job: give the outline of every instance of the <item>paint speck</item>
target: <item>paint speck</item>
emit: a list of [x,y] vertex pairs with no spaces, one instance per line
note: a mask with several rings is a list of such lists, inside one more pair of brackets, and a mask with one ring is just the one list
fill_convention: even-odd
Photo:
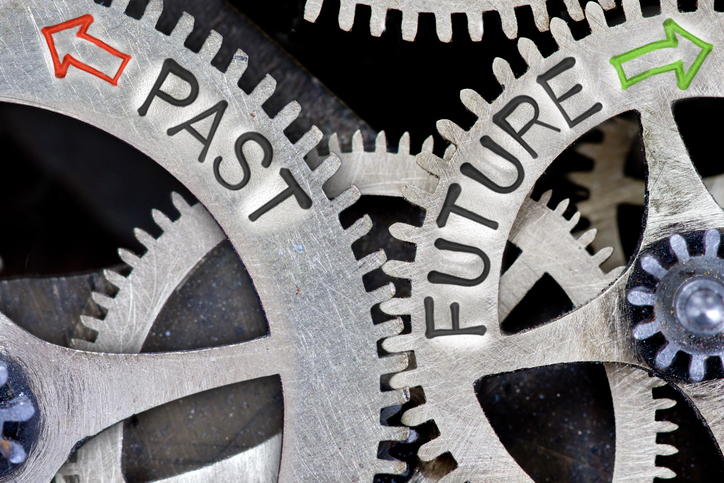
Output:
[[303,245],[299,245],[293,244],[293,248],[299,253],[301,253],[304,251],[304,247]]
[[166,331],[165,334],[166,337],[170,337],[171,336],[171,332],[170,331]]

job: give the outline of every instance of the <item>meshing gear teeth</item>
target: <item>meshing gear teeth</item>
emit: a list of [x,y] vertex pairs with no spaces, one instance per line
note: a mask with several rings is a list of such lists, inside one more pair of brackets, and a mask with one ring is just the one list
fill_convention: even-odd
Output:
[[[99,293],[93,293],[93,300],[108,312],[105,318],[82,317],[84,325],[97,331],[98,335],[94,341],[73,340],[73,348],[97,352],[139,353],[158,315],[169,298],[208,254],[227,237],[201,204],[190,206],[180,195],[173,193],[173,203],[181,216],[174,222],[159,211],[153,210],[153,218],[164,233],[156,239],[138,229],[135,235],[148,251],[142,257],[138,257],[125,250],[118,250],[122,258],[126,260],[132,270],[129,276],[125,277],[111,270],[105,270],[105,278],[119,290],[114,298]],[[123,481],[122,460],[123,424],[119,423],[96,436],[77,451],[73,462],[65,463],[56,477],[56,483],[65,483],[65,477],[76,477],[79,483]],[[230,481],[240,474],[252,475],[259,483],[276,481],[281,451],[281,435],[277,435],[261,445],[202,469],[162,480],[167,483],[180,483],[213,477],[218,481]]]
[[[578,362],[604,362],[636,366],[661,374],[647,357],[646,346],[632,336],[636,321],[626,297],[633,267],[640,264],[638,256],[610,286],[592,300],[554,322],[515,335],[502,335],[497,324],[500,293],[497,274],[501,273],[502,256],[516,216],[535,182],[564,149],[600,123],[624,112],[636,110],[641,116],[649,175],[647,217],[641,243],[644,251],[677,233],[696,238],[708,229],[724,227],[724,214],[705,188],[689,159],[672,114],[670,103],[680,98],[721,96],[721,57],[716,47],[724,43],[718,24],[723,20],[711,2],[700,2],[696,12],[679,13],[677,2],[661,1],[661,13],[644,19],[638,1],[623,1],[626,22],[610,28],[600,6],[589,2],[585,10],[592,34],[576,42],[564,21],[553,18],[550,29],[560,49],[545,59],[530,40],[521,39],[518,47],[530,70],[517,79],[504,61],[496,61],[494,71],[506,89],[491,105],[473,91],[464,91],[460,99],[479,119],[468,131],[446,120],[438,123],[439,132],[458,148],[448,163],[422,153],[419,159],[441,178],[434,194],[410,188],[404,196],[427,211],[423,227],[400,226],[391,231],[396,238],[417,244],[415,263],[388,263],[386,273],[412,280],[412,298],[387,301],[381,308],[391,315],[411,314],[412,333],[386,340],[383,347],[390,352],[414,350],[417,367],[392,377],[392,387],[423,386],[426,403],[405,414],[402,422],[414,426],[433,419],[441,435],[419,449],[420,459],[431,460],[448,451],[459,466],[441,481],[455,482],[530,481],[529,476],[510,458],[480,408],[472,385],[483,377],[535,367]],[[721,448],[724,441],[720,395],[724,384],[712,367],[701,384],[686,381],[688,374],[670,381],[691,400]],[[681,53],[674,48],[686,40],[694,57],[680,63],[662,57]]]
[[[371,6],[370,33],[377,38],[385,31],[387,10],[397,10],[402,12],[402,36],[404,40],[413,41],[417,33],[419,15],[423,13],[431,13],[435,16],[437,35],[442,42],[450,42],[452,38],[452,15],[458,13],[466,14],[468,23],[468,33],[473,41],[481,41],[483,36],[483,24],[482,17],[484,12],[496,11],[500,14],[503,30],[509,38],[516,38],[518,29],[515,8],[529,6],[532,10],[536,25],[540,31],[549,29],[549,17],[546,8],[546,0],[507,0],[503,1],[485,0],[450,0],[444,1],[426,0],[341,0],[339,16],[339,26],[346,31],[351,30],[355,19],[356,8],[361,5]],[[320,15],[324,0],[307,0],[303,17],[313,23]],[[583,20],[583,12],[577,0],[564,0],[567,11],[574,20]],[[612,0],[600,0],[605,9],[613,8],[615,4]]]
[[[598,128],[604,134],[601,143],[584,143],[573,148],[579,153],[593,160],[593,170],[589,172],[573,172],[568,174],[568,178],[573,182],[587,189],[590,194],[587,199],[576,204],[583,217],[584,215],[599,232],[593,243],[594,248],[609,246],[614,248],[614,254],[603,264],[604,268],[611,268],[627,263],[621,244],[617,215],[619,206],[623,204],[641,205],[644,199],[645,187],[644,181],[626,175],[624,168],[630,150],[639,132],[638,124],[624,118],[615,118],[605,122]],[[720,205],[724,204],[724,175],[715,175],[703,180],[713,197]]]
[[[274,92],[275,81],[268,76],[247,96],[237,84],[247,65],[247,56],[239,50],[224,74],[209,65],[221,44],[220,36],[213,33],[197,55],[182,46],[193,28],[193,18],[185,14],[169,37],[154,28],[163,8],[160,1],[151,1],[140,21],[123,15],[128,2],[115,0],[109,9],[90,1],[52,2],[11,0],[0,4],[3,76],[0,80],[0,99],[39,107],[80,118],[123,139],[148,155],[188,187],[215,219],[248,269],[269,321],[270,335],[241,344],[170,354],[101,354],[52,346],[35,339],[0,314],[2,352],[26,369],[43,430],[28,452],[28,459],[6,476],[16,482],[50,481],[76,443],[136,413],[200,391],[278,373],[284,394],[284,439],[279,481],[370,481],[376,473],[400,473],[405,464],[377,459],[379,441],[404,440],[408,431],[380,425],[380,407],[405,402],[405,391],[380,392],[380,376],[407,367],[403,355],[379,359],[376,341],[401,331],[400,322],[372,325],[370,308],[393,295],[389,286],[367,294],[360,276],[384,263],[379,253],[357,262],[350,245],[370,227],[366,217],[345,232],[339,223],[339,214],[360,196],[352,189],[330,201],[321,188],[339,166],[333,156],[311,172],[302,158],[320,142],[321,134],[315,128],[293,144],[282,133],[300,110],[295,102],[270,119],[261,106]],[[131,266],[138,266],[138,258],[130,254],[122,256]],[[104,306],[112,301],[97,297]],[[156,243],[140,233],[147,244]]]
[[[596,229],[591,229],[577,238],[570,233],[581,217],[577,211],[569,220],[563,216],[569,204],[568,200],[561,201],[554,210],[548,208],[552,193],[548,191],[537,201],[529,197],[523,203],[511,231],[509,240],[522,251],[500,279],[499,320],[503,320],[540,278],[547,273],[553,277],[576,306],[580,306],[597,295],[621,274],[623,266],[606,273],[600,267],[613,252],[609,247],[591,255],[586,249],[596,238]],[[652,389],[665,383],[659,379],[650,377],[646,372],[629,366],[607,364],[605,368],[609,380],[615,415],[616,433],[616,454],[613,482],[632,481],[651,482],[655,478],[672,478],[676,476],[670,469],[656,465],[656,456],[676,454],[676,448],[656,442],[657,434],[673,431],[677,427],[672,423],[656,420],[656,410],[674,407],[675,401],[668,399],[653,399]],[[337,174],[340,179],[334,186],[344,187],[343,181],[352,181],[359,186],[362,194],[401,196],[399,185],[411,184],[420,189],[434,188],[437,179],[411,162],[408,145],[402,142],[400,152],[389,154],[381,132],[375,152],[364,152],[361,135],[357,133],[354,138],[352,152],[343,152],[333,134],[328,151],[338,156],[342,164]],[[403,173],[404,181],[392,176],[386,178],[378,176],[385,168],[394,173]],[[432,146],[427,144],[422,147],[427,160],[436,159],[432,153]],[[433,481],[420,474],[415,474],[412,479],[418,482]],[[445,160],[452,156],[453,150],[449,148]],[[335,189],[327,185],[325,190]]]

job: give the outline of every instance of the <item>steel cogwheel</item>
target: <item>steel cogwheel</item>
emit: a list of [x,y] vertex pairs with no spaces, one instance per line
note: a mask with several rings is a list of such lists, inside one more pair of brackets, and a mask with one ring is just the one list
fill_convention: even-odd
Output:
[[[343,231],[338,214],[357,200],[360,193],[352,188],[330,201],[321,188],[340,164],[332,156],[312,172],[302,158],[322,139],[315,128],[293,144],[283,133],[301,110],[292,102],[271,119],[260,106],[274,93],[275,82],[268,76],[248,95],[236,85],[247,65],[247,56],[239,50],[224,73],[209,65],[222,44],[221,36],[213,32],[197,55],[183,46],[193,27],[193,18],[184,14],[169,37],[154,28],[163,8],[161,1],[150,1],[140,21],[124,15],[128,1],[115,0],[109,9],[89,1],[51,2],[12,0],[0,5],[3,76],[0,80],[1,100],[27,104],[77,117],[134,145],[185,184],[210,212],[245,263],[267,315],[270,335],[242,344],[180,353],[152,354],[102,354],[56,347],[38,340],[1,315],[0,351],[20,366],[37,401],[36,417],[42,428],[34,437],[25,463],[7,468],[0,481],[49,481],[76,443],[131,415],[199,391],[277,373],[284,383],[284,439],[279,481],[340,481],[371,480],[374,474],[402,472],[403,463],[377,459],[379,441],[405,440],[408,430],[380,425],[380,409],[407,401],[406,391],[380,392],[380,376],[406,368],[406,356],[378,357],[376,341],[402,330],[399,321],[373,325],[369,308],[393,295],[391,286],[367,293],[360,277],[385,262],[381,252],[356,261],[350,245],[371,228],[367,216]],[[131,349],[139,341],[135,334],[127,340]],[[70,49],[68,56],[59,54],[60,46]],[[69,29],[77,35],[62,36]]]
[[[419,15],[423,13],[431,13],[435,15],[437,35],[442,42],[450,42],[452,38],[452,15],[457,13],[466,14],[468,22],[468,31],[471,39],[477,42],[481,41],[483,36],[482,14],[488,11],[496,11],[500,14],[503,30],[509,38],[516,38],[518,29],[515,8],[528,5],[532,9],[536,25],[541,31],[549,29],[549,17],[546,8],[546,0],[450,0],[446,1],[428,0],[341,0],[339,16],[339,26],[346,31],[352,30],[357,6],[364,5],[371,7],[370,31],[372,35],[378,37],[384,32],[386,25],[386,17],[388,10],[398,10],[402,12],[402,36],[404,40],[413,41],[417,33]],[[303,17],[313,23],[320,15],[324,0],[307,0]],[[575,20],[582,20],[584,16],[578,0],[564,0],[569,15]],[[600,3],[607,9],[613,8],[615,2],[611,0],[601,0]]]
[[[576,306],[582,305],[597,295],[620,275],[624,266],[605,273],[600,266],[612,255],[612,248],[605,248],[592,255],[585,249],[595,240],[597,229],[591,229],[577,238],[570,233],[581,217],[578,211],[569,219],[563,216],[570,202],[566,200],[559,203],[554,210],[548,208],[552,193],[548,191],[537,201],[527,196],[519,211],[508,238],[521,252],[510,267],[502,274],[500,281],[499,320],[503,321],[542,276],[547,273],[553,277]],[[613,482],[632,481],[651,482],[655,478],[674,478],[676,474],[668,468],[657,466],[655,457],[677,453],[676,447],[656,443],[657,434],[674,431],[678,426],[669,422],[656,420],[656,411],[673,407],[676,403],[668,398],[654,399],[651,390],[666,383],[639,369],[615,364],[605,365],[610,387],[615,415],[616,453]],[[344,183],[354,182],[365,195],[401,196],[400,184],[414,185],[418,189],[434,189],[437,179],[419,168],[410,153],[407,135],[403,136],[397,153],[389,152],[382,132],[377,138],[375,152],[364,152],[362,134],[355,133],[351,152],[342,150],[334,134],[331,138],[328,150],[341,160],[341,168],[324,188],[328,191],[345,187]],[[422,152],[432,157],[432,143],[428,140],[423,145]],[[413,481],[433,481],[421,474],[414,474]],[[455,149],[450,145],[443,159],[450,159]],[[386,177],[379,175],[386,172],[393,174]]]
[[[511,459],[479,407],[472,385],[482,377],[553,364],[595,361],[637,366],[664,377],[687,396],[710,428],[719,447],[724,443],[724,428],[720,416],[723,383],[712,363],[702,384],[689,382],[687,373],[663,373],[651,361],[651,349],[633,337],[633,327],[649,315],[627,302],[627,283],[637,277],[641,255],[661,248],[668,237],[679,232],[700,245],[704,230],[724,226],[724,215],[705,187],[689,159],[672,115],[670,103],[681,98],[721,96],[721,53],[711,47],[724,41],[720,29],[711,27],[722,20],[711,1],[701,2],[695,12],[680,12],[676,1],[662,1],[660,14],[644,18],[637,0],[624,0],[623,5],[626,21],[611,28],[600,5],[587,3],[586,14],[592,34],[575,41],[565,21],[553,18],[550,30],[560,49],[545,59],[531,40],[519,39],[519,50],[530,69],[518,79],[504,60],[495,60],[493,70],[504,90],[491,105],[473,90],[462,91],[461,100],[478,119],[468,131],[447,120],[437,123],[440,134],[458,148],[448,163],[423,152],[417,159],[422,167],[440,178],[434,194],[412,187],[405,189],[405,197],[428,212],[423,226],[394,225],[392,232],[396,238],[417,245],[416,260],[411,263],[391,262],[383,268],[389,275],[412,280],[412,297],[384,302],[382,310],[393,315],[411,314],[413,332],[386,340],[383,347],[390,352],[414,351],[416,367],[392,377],[392,387],[423,387],[426,403],[405,413],[403,422],[414,426],[433,419],[441,435],[419,449],[420,458],[427,461],[449,451],[458,467],[442,481],[531,481],[528,475]],[[639,253],[622,274],[597,297],[554,322],[512,336],[499,333],[498,321],[502,256],[516,216],[535,182],[555,158],[575,140],[605,120],[630,110],[639,111],[648,166],[648,211]],[[686,40],[687,61],[666,63],[656,52],[657,47],[679,45],[678,38]],[[653,52],[656,60],[637,60]],[[651,62],[661,62],[664,67],[653,69]],[[633,473],[627,478],[651,478]]]

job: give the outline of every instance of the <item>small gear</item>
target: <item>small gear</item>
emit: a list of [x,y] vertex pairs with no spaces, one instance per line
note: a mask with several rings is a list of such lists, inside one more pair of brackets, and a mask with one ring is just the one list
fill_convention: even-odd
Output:
[[[721,13],[715,11],[712,2],[701,2],[695,12],[680,12],[676,1],[662,1],[660,13],[644,17],[639,1],[624,0],[625,22],[610,27],[601,7],[591,2],[585,6],[591,34],[577,41],[564,21],[553,18],[550,30],[560,50],[544,58],[532,40],[520,39],[517,46],[529,69],[517,79],[508,63],[496,58],[492,69],[504,90],[491,105],[473,90],[462,91],[461,100],[478,119],[469,130],[445,120],[438,123],[440,134],[458,148],[448,163],[423,153],[417,158],[421,166],[441,179],[434,194],[410,187],[404,193],[407,200],[427,210],[423,227],[394,225],[393,236],[416,245],[416,260],[411,263],[390,262],[384,269],[389,275],[411,280],[412,297],[384,302],[382,309],[392,315],[411,314],[412,333],[387,339],[382,347],[391,352],[414,351],[417,367],[393,376],[392,387],[423,387],[426,403],[405,413],[404,422],[415,425],[434,420],[441,435],[420,448],[419,458],[429,461],[449,451],[459,466],[442,481],[531,481],[510,457],[480,410],[472,386],[480,378],[529,368],[577,362],[605,362],[635,366],[664,375],[636,349],[630,305],[626,300],[626,285],[632,277],[632,263],[608,288],[587,303],[556,320],[533,329],[509,335],[498,334],[498,305],[503,254],[517,214],[537,179],[564,149],[602,122],[632,109],[640,113],[648,171],[646,226],[640,242],[643,252],[675,233],[688,234],[724,226],[724,214],[704,186],[688,156],[671,111],[671,102],[682,98],[722,96],[720,58],[711,52],[724,41],[713,26],[721,22]],[[712,380],[704,383],[670,382],[689,397],[721,448],[724,438],[719,398],[724,382],[711,374]],[[670,70],[650,69],[662,36],[673,46],[679,37],[687,41],[686,60],[669,64]],[[471,429],[470,420],[481,423]]]
[[[477,42],[482,40],[483,34],[482,14],[488,11],[497,11],[501,17],[503,30],[509,38],[515,38],[517,34],[517,21],[515,11],[517,7],[528,6],[532,9],[537,27],[542,31],[548,29],[549,19],[545,0],[507,0],[503,1],[487,0],[450,0],[446,1],[422,0],[342,0],[339,15],[339,26],[346,31],[352,30],[357,6],[364,5],[371,7],[370,31],[373,36],[379,37],[385,30],[387,10],[398,10],[402,12],[402,36],[404,40],[413,41],[416,37],[419,15],[423,13],[431,13],[435,15],[438,38],[444,42],[450,42],[452,38],[452,15],[457,13],[466,14],[468,21],[468,31],[471,39]],[[324,0],[307,0],[303,17],[313,23],[320,15]],[[564,0],[569,14],[574,20],[578,21],[584,18],[580,4],[575,0]],[[607,9],[613,8],[614,2],[610,0],[603,0],[599,3]]]
[[[173,193],[172,200],[180,215],[175,222],[159,211],[153,210],[153,219],[164,232],[157,239],[140,230],[136,230],[136,237],[147,250],[141,258],[126,250],[119,250],[119,254],[132,270],[127,278],[109,269],[104,272],[105,278],[119,290],[113,298],[97,292],[93,293],[94,302],[107,311],[104,319],[82,316],[83,324],[99,333],[94,342],[73,339],[74,348],[96,352],[123,353],[139,353],[157,317],[169,298],[208,254],[226,238],[223,232],[201,204],[191,206],[180,195]],[[65,477],[75,477],[78,483],[89,483],[99,481],[123,481],[122,461],[123,424],[119,423],[96,436],[77,451],[73,462],[66,463],[59,471],[56,481],[62,483]],[[162,480],[167,483],[183,483],[213,476],[216,481],[229,481],[239,474],[253,475],[259,483],[276,481],[281,453],[281,435],[277,435],[261,445],[202,469]]]
[[[27,453],[23,446],[22,442],[16,440],[11,436],[5,434],[5,423],[27,423],[36,413],[33,403],[29,397],[23,393],[15,394],[9,384],[10,369],[5,361],[0,361],[0,388],[5,396],[0,404],[0,455],[8,462],[12,465],[18,465],[24,463],[27,457]],[[6,473],[6,468],[2,468],[1,474]]]

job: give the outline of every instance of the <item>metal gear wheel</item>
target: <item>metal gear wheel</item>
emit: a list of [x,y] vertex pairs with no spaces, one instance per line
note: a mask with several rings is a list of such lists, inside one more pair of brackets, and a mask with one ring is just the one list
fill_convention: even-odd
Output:
[[[223,232],[202,205],[189,206],[181,196],[173,193],[173,203],[180,215],[175,222],[159,211],[153,211],[153,217],[164,233],[155,239],[142,230],[136,230],[136,236],[148,251],[141,258],[122,248],[118,253],[132,270],[127,278],[112,270],[104,271],[105,278],[119,290],[113,299],[99,292],[93,292],[93,300],[107,312],[103,319],[83,316],[83,324],[99,333],[94,341],[73,340],[73,348],[96,352],[119,353],[139,353],[158,315],[170,297],[189,277],[206,256],[226,238]],[[78,483],[123,481],[122,461],[123,425],[119,423],[99,434],[76,451],[74,462],[65,463],[56,477],[56,483],[64,483],[66,477],[75,477]],[[232,481],[237,474],[248,474],[259,483],[276,482],[281,454],[281,433],[258,446],[204,468],[162,480],[166,483],[178,483],[202,481]]]
[[[483,36],[482,14],[488,11],[497,11],[500,15],[504,32],[510,38],[516,38],[518,29],[515,8],[528,5],[532,9],[537,27],[542,31],[548,29],[549,17],[546,8],[546,0],[507,0],[503,1],[487,0],[450,0],[446,1],[426,0],[341,0],[339,16],[339,26],[346,31],[351,30],[354,23],[357,5],[365,5],[371,7],[370,31],[372,35],[378,37],[385,31],[387,10],[398,10],[402,12],[402,36],[404,40],[413,41],[417,33],[419,15],[423,13],[431,13],[435,15],[437,34],[442,42],[450,42],[452,38],[452,15],[457,13],[466,14],[468,22],[468,31],[471,39],[477,42],[481,41]],[[313,23],[320,15],[324,0],[307,0],[303,17]],[[585,17],[579,3],[575,0],[564,0],[567,11],[574,20],[581,20]],[[614,7],[614,2],[610,0],[601,0],[601,5],[608,9]]]
[[[418,451],[422,460],[430,460],[449,451],[458,467],[442,481],[531,481],[528,475],[511,459],[479,407],[472,387],[479,378],[540,366],[587,361],[632,365],[662,375],[636,345],[631,305],[626,300],[627,286],[644,251],[675,233],[695,233],[724,225],[724,215],[705,187],[689,159],[671,112],[671,102],[682,98],[722,96],[719,65],[721,58],[714,47],[724,40],[714,25],[722,21],[712,2],[700,2],[697,11],[681,13],[676,2],[662,1],[660,14],[644,18],[639,1],[624,0],[625,23],[610,27],[600,6],[590,2],[585,9],[592,34],[576,41],[564,21],[552,19],[550,29],[560,49],[545,59],[531,40],[519,39],[519,50],[530,69],[517,79],[506,62],[497,58],[493,67],[504,92],[490,105],[474,91],[462,91],[461,100],[478,119],[468,131],[446,120],[437,124],[441,135],[458,148],[448,163],[424,153],[417,158],[422,167],[441,179],[434,194],[408,187],[404,197],[428,212],[423,227],[393,226],[394,237],[417,245],[417,257],[413,263],[390,262],[384,269],[389,275],[412,280],[412,297],[383,303],[383,310],[392,315],[411,314],[412,333],[389,339],[383,345],[389,352],[414,351],[417,367],[393,376],[393,387],[423,387],[426,403],[405,413],[404,422],[414,426],[433,419],[441,434]],[[500,334],[497,324],[502,256],[516,216],[534,184],[559,153],[588,131],[605,120],[628,110],[639,111],[648,168],[648,211],[639,254],[627,268],[601,295],[552,323],[512,335]],[[720,419],[722,381],[713,369],[703,384],[667,379],[687,396],[711,430],[720,448],[724,441],[724,427]],[[680,42],[687,59],[666,62]]]
[[273,94],[275,82],[268,76],[248,95],[236,85],[247,65],[247,56],[239,51],[224,74],[208,65],[221,46],[221,37],[213,32],[198,55],[182,47],[193,27],[193,19],[185,14],[169,37],[153,28],[162,12],[161,1],[151,1],[139,21],[124,15],[128,1],[115,0],[109,9],[89,1],[43,3],[35,0],[3,2],[0,13],[4,49],[0,53],[4,74],[0,82],[0,99],[39,107],[79,118],[113,134],[143,151],[186,185],[215,218],[248,268],[269,321],[269,335],[243,344],[180,353],[156,354],[101,354],[66,349],[41,342],[0,315],[2,353],[17,362],[37,400],[36,418],[42,429],[28,447],[28,459],[2,477],[2,481],[50,481],[76,443],[133,414],[189,394],[240,381],[279,373],[283,383],[285,422],[280,481],[337,481],[370,480],[374,474],[400,472],[404,464],[377,459],[379,441],[404,440],[408,431],[380,425],[380,408],[405,402],[405,391],[380,392],[380,376],[406,368],[406,356],[378,358],[376,341],[402,329],[397,321],[373,326],[369,308],[393,295],[389,286],[367,294],[360,276],[381,265],[385,257],[379,252],[357,262],[350,245],[369,229],[369,219],[364,219],[343,231],[337,216],[360,196],[352,189],[329,201],[321,187],[334,173],[339,162],[331,158],[311,172],[302,159],[322,137],[315,129],[293,144],[282,134],[301,109],[293,102],[271,119],[260,106]]
[[[565,200],[557,205],[554,211],[548,208],[552,193],[548,191],[537,202],[528,196],[521,207],[511,230],[509,241],[522,251],[515,261],[500,277],[499,320],[503,321],[542,276],[548,272],[561,286],[575,306],[580,306],[597,295],[620,275],[624,266],[605,273],[600,267],[614,251],[606,247],[592,256],[586,249],[596,237],[596,230],[592,229],[577,238],[570,233],[581,217],[577,211],[569,220],[563,216],[570,202]],[[674,431],[677,427],[674,423],[656,420],[656,411],[673,407],[677,403],[667,398],[654,399],[651,389],[665,385],[663,381],[633,367],[607,363],[605,367],[611,391],[615,416],[616,452],[613,481],[632,481],[651,482],[655,478],[674,478],[676,474],[670,469],[656,465],[656,456],[676,454],[676,448],[656,442],[657,434]],[[329,195],[331,190],[344,189],[344,182],[356,184],[362,193],[369,195],[401,196],[400,185],[412,185],[420,189],[434,190],[436,179],[427,173],[422,174],[410,155],[407,135],[403,136],[398,153],[388,152],[383,132],[378,135],[375,152],[364,152],[362,135],[358,132],[354,135],[352,152],[345,152],[340,148],[337,135],[332,135],[329,145],[329,152],[334,154],[341,160],[341,168],[325,187]],[[432,155],[432,143],[428,140],[421,150],[428,156]],[[433,481],[421,474],[414,474],[413,481]],[[451,145],[444,158],[449,160],[454,151]],[[381,176],[386,172],[401,175],[401,180],[394,176]]]

